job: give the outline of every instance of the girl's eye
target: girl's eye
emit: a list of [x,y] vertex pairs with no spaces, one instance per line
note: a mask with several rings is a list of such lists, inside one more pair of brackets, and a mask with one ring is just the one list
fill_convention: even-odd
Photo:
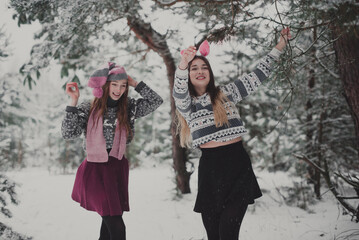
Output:
[[192,68],[191,71],[196,71],[198,69],[196,68]]

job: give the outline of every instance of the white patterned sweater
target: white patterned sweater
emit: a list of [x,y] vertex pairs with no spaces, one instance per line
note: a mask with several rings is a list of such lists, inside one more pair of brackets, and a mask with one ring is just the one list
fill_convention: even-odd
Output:
[[[229,104],[230,108],[227,112],[227,116],[229,121],[229,126],[225,125],[218,127],[215,126],[213,110],[210,97],[208,93],[206,93],[198,97],[190,96],[188,88],[188,70],[182,70],[178,68],[175,74],[175,79],[173,91],[173,95],[177,109],[186,120],[189,126],[192,138],[192,147],[194,148],[211,141],[223,142],[231,140],[247,133],[242,121],[236,108]],[[243,75],[233,82],[222,86],[220,86],[220,90],[227,96],[229,100],[235,104],[254,92],[271,73],[272,66],[276,60],[278,60],[281,53],[278,49],[273,48],[271,52],[261,59],[254,71]]]

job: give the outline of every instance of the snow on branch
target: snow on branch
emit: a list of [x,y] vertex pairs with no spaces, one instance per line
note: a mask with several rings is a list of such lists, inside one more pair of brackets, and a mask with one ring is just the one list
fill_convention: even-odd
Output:
[[294,156],[300,160],[303,160],[304,161],[319,171],[321,174],[325,174],[325,170],[318,166],[315,162],[311,160],[307,157],[305,155],[293,154]]

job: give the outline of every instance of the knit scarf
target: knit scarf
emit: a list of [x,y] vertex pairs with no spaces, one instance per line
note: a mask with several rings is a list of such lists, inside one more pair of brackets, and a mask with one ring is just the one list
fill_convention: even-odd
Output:
[[125,126],[120,128],[118,122],[116,124],[115,134],[113,142],[112,148],[109,155],[106,148],[106,143],[105,139],[103,135],[103,117],[101,116],[99,117],[97,126],[95,128],[95,124],[94,120],[94,110],[90,115],[88,120],[86,138],[86,142],[87,162],[95,162],[100,163],[107,162],[109,157],[110,156],[114,157],[120,160],[122,159],[126,148],[126,141],[127,139]]

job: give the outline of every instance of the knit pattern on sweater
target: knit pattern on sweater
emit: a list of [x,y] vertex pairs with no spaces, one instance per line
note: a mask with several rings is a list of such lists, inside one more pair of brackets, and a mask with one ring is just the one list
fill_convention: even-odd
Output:
[[[145,116],[157,109],[163,102],[161,97],[143,82],[140,82],[135,89],[142,97],[138,99],[128,97],[128,105],[127,109],[130,126],[132,133],[127,139],[127,144],[130,143],[134,135],[135,131],[134,127],[135,119]],[[83,132],[86,139],[86,132],[88,119],[91,105],[91,101],[84,101],[76,107],[67,106],[65,116],[63,120],[61,129],[63,138],[67,140],[80,137]],[[117,107],[107,107],[107,113],[103,117],[103,133],[106,143],[106,148],[108,149],[112,148],[113,141],[117,119]],[[83,145],[84,150],[86,150],[86,140],[84,140]]]
[[[186,120],[191,132],[192,140],[192,145],[194,148],[211,141],[223,142],[231,140],[247,133],[243,123],[237,110],[232,104],[227,103],[229,107],[227,111],[227,116],[230,124],[219,127],[215,127],[214,114],[209,94],[206,93],[198,97],[194,97],[190,96],[188,88],[188,70],[177,69],[176,71],[173,91],[173,95],[177,109]],[[220,86],[220,90],[226,95],[231,102],[235,104],[256,91],[266,78],[270,75],[273,64],[280,56],[281,52],[275,48],[272,51],[260,60],[254,71],[243,75],[233,82],[222,86]]]

